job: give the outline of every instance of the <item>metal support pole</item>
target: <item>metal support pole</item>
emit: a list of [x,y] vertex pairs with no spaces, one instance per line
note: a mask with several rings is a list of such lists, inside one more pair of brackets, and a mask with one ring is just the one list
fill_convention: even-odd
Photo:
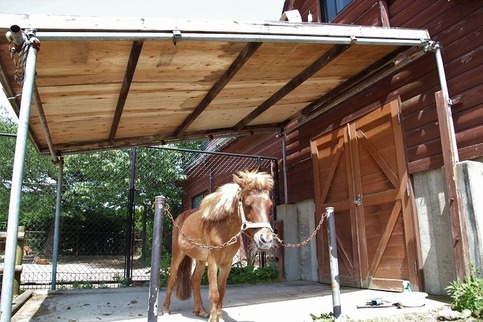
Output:
[[134,213],[135,213],[134,207],[135,205],[135,183],[136,171],[137,149],[133,148],[131,151],[131,168],[129,189],[128,206],[126,237],[125,262],[125,281],[130,285],[132,281],[132,266],[133,234]]
[[63,179],[64,159],[60,157],[59,168],[59,172],[58,177],[56,199],[56,209],[54,223],[53,251],[52,258],[52,284],[51,289],[54,290],[56,289],[56,278],[57,270],[58,256],[60,233],[60,227],[61,205],[61,197],[62,191]]
[[284,184],[284,203],[287,204],[288,202],[288,185],[287,168],[286,149],[286,137],[285,133],[281,133],[282,147],[282,169]]
[[331,287],[332,293],[333,310],[334,320],[337,321],[340,319],[341,315],[340,291],[338,262],[337,247],[334,212],[334,207],[326,207],[327,218],[328,226],[328,235],[329,237],[328,242],[330,258]]
[[152,245],[151,266],[148,311],[148,322],[153,322],[157,321],[158,311],[159,284],[160,282],[160,268],[163,228],[164,217],[165,201],[165,196],[156,196],[154,204],[155,211],[154,215],[153,236]]
[[14,159],[8,218],[6,245],[5,253],[4,270],[1,298],[0,313],[0,321],[7,322],[11,321],[15,265],[15,261],[19,220],[21,195],[24,167],[25,155],[28,136],[29,121],[33,90],[35,78],[35,69],[38,51],[34,46],[30,46],[27,57],[22,92],[22,96],[17,131],[17,136]]
[[453,121],[451,107],[451,101],[448,88],[447,81],[445,73],[444,64],[442,57],[441,50],[441,46],[438,42],[435,45],[434,51],[437,68],[441,89],[444,100],[448,107],[447,110],[449,121],[448,123],[451,149],[453,152],[452,156],[454,164],[459,163],[459,158]]

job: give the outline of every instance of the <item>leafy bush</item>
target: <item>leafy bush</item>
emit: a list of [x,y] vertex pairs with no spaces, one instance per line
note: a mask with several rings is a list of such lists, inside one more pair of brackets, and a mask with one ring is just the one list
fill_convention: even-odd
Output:
[[321,322],[330,322],[334,320],[334,317],[332,312],[328,312],[330,313],[322,313],[319,315],[310,314],[312,321]]
[[481,276],[481,272],[472,266],[472,271],[469,277],[467,277],[462,280],[459,279],[450,283],[450,285],[446,288],[448,295],[452,298],[451,305],[452,309],[462,312],[467,311],[471,312],[471,315],[478,318],[483,318],[483,279]]
[[[227,280],[227,284],[259,284],[264,283],[279,282],[279,271],[276,265],[271,265],[264,267],[260,267],[256,268],[252,264],[245,265],[241,265],[241,262],[233,265]],[[206,270],[202,278],[201,284],[207,285],[208,283],[207,273]]]
[[256,268],[250,264],[246,266],[236,266],[232,267],[227,283],[230,284],[239,284],[243,283],[254,284],[260,283],[275,282],[279,280],[279,272],[278,268],[274,265],[270,265],[265,267],[260,267]]

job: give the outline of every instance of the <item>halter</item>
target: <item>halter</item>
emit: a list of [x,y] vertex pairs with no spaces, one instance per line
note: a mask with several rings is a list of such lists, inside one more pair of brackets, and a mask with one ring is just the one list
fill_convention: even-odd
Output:
[[241,219],[242,220],[241,231],[245,231],[246,229],[257,228],[266,228],[270,230],[273,234],[273,230],[272,228],[268,222],[260,222],[254,223],[247,220],[244,211],[241,197],[238,202],[238,208]]

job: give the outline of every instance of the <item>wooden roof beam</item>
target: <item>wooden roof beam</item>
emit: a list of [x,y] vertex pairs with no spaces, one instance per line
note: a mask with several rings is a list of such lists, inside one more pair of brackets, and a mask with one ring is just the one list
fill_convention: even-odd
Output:
[[[284,126],[285,130],[285,135],[291,133],[299,128],[311,120],[327,112],[342,102],[351,98],[385,78],[394,74],[420,58],[425,56],[428,53],[423,49],[409,55],[402,55],[402,57],[396,57],[404,48],[400,48],[374,63],[360,73],[354,76],[345,82],[334,88],[330,91],[304,108],[297,116],[285,122]],[[296,125],[288,127],[294,120],[298,120]]]
[[[52,141],[52,137],[49,128],[47,120],[37,86],[34,83],[34,87],[32,95],[32,99],[38,110],[39,118],[41,125],[42,129],[44,133],[47,144],[48,149],[52,159],[54,163],[58,163],[60,159],[58,154],[56,150],[54,149],[54,145]],[[34,136],[30,135],[32,140],[35,142],[35,146],[39,146],[38,142],[36,141]],[[30,126],[28,131],[31,131]]]
[[131,50],[124,78],[117,103],[117,104],[112,123],[108,141],[112,143],[114,141],[119,124],[123,111],[129,91],[140,54],[142,50],[143,45],[144,41],[134,41]]
[[212,87],[208,92],[203,99],[194,110],[183,122],[177,130],[175,131],[174,136],[180,136],[196,119],[206,108],[214,99],[219,93],[236,74],[241,68],[262,44],[261,42],[249,42],[243,49],[237,57],[223,75]]
[[362,71],[326,93],[323,96],[306,106],[301,112],[302,115],[307,116],[322,106],[334,99],[341,94],[348,92],[352,88],[357,85],[365,81],[372,75],[376,75],[384,68],[389,65],[393,63],[396,58],[402,53],[408,49],[404,47],[399,47],[399,48],[390,53],[369,66]]
[[233,127],[237,131],[243,128],[260,115],[267,110],[277,102],[284,97],[317,72],[324,67],[341,54],[347,50],[351,46],[348,44],[340,44],[334,46],[310,65],[265,101]]
[[[180,136],[174,136],[152,135],[128,138],[124,138],[116,140],[112,143],[104,140],[89,141],[87,142],[58,144],[56,146],[62,153],[64,155],[77,153],[85,151],[99,151],[109,149],[115,149],[130,146],[163,145],[172,142],[177,142],[193,140],[203,140],[224,137],[234,137],[247,136],[265,133],[279,133],[282,129],[281,124],[274,124],[272,125],[260,125],[247,127],[240,131],[235,131],[231,128],[216,129],[216,130],[190,132]],[[39,151],[43,154],[48,153],[47,149]]]

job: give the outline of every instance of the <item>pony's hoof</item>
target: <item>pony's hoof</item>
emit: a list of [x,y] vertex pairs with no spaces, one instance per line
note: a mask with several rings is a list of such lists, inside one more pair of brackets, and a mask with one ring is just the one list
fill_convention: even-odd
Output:
[[217,315],[215,316],[210,316],[210,317],[208,321],[209,322],[224,322],[223,317],[222,319],[221,315]]
[[168,310],[164,310],[163,308],[162,315],[170,315],[170,311]]
[[195,315],[198,316],[202,318],[208,318],[209,316],[209,314],[207,312],[203,311],[201,312],[195,312]]

